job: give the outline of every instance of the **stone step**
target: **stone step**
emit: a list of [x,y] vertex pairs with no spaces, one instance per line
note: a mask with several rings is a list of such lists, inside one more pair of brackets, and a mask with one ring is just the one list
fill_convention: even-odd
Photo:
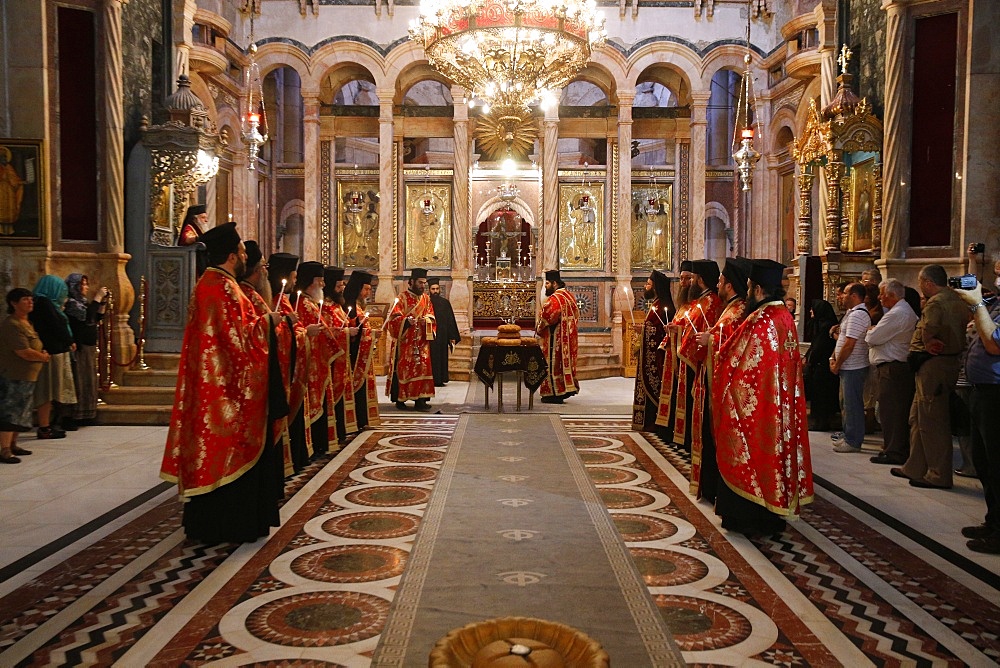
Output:
[[135,370],[129,370],[124,372],[122,382],[122,386],[135,387],[139,386],[146,387],[154,386],[157,387],[168,387],[172,388],[176,387],[178,373],[176,369],[171,370],[151,368],[145,371]]
[[102,425],[151,425],[168,426],[173,405],[118,405],[104,404],[98,406],[97,417],[98,423]]
[[149,352],[144,354],[144,360],[147,366],[156,370],[171,370],[176,373],[179,366],[180,353],[157,353]]
[[101,393],[101,397],[108,405],[121,406],[125,405],[134,406],[172,406],[174,401],[175,387],[143,386],[118,386]]

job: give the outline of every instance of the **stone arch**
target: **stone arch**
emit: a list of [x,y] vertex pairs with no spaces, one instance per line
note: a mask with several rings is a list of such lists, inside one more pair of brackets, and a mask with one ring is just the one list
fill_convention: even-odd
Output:
[[[744,57],[747,52],[745,45],[726,44],[718,46],[710,51],[702,61],[700,79],[704,90],[708,90],[713,76],[719,69],[726,69],[742,74],[745,68]],[[756,53],[752,53],[751,69],[756,81],[767,81],[767,72],[759,69],[760,58]],[[753,65],[755,60],[758,65]]]
[[384,60],[384,77],[380,87],[387,88],[392,85],[398,95],[399,89],[399,81],[403,77],[404,71],[417,64],[427,64],[427,59],[422,47],[412,40],[407,40],[391,50]]
[[663,63],[653,63],[637,74],[633,90],[641,84],[650,82],[659,84],[671,91],[677,101],[677,106],[689,106],[691,102],[691,82],[683,71],[672,65]]
[[732,243],[732,227],[728,211],[723,205],[716,201],[706,203],[704,223],[705,227],[705,256],[720,263],[728,256]]
[[627,90],[626,79],[626,73],[628,69],[628,62],[624,55],[616,49],[609,47],[605,47],[594,52],[587,68],[593,67],[603,73],[609,80],[610,84],[607,90],[612,91]]
[[367,68],[355,62],[340,62],[326,68],[322,71],[317,71],[316,77],[319,83],[318,95],[323,104],[333,104],[337,94],[342,88],[353,81],[365,81],[377,86],[374,74]]
[[315,83],[318,89],[329,74],[343,70],[345,75],[352,71],[357,74],[356,78],[369,78],[378,88],[385,80],[385,60],[376,50],[369,45],[354,41],[341,41],[325,43],[313,53],[310,60],[311,71],[315,73]]
[[582,69],[568,84],[580,81],[594,85],[604,93],[609,104],[614,103],[617,92],[617,81],[611,72],[604,66],[598,63],[590,62],[587,66]]
[[407,92],[414,86],[423,81],[435,81],[450,89],[452,82],[425,62],[412,62],[401,69],[393,83],[395,91],[394,96],[394,104],[402,104]]
[[794,110],[786,106],[779,109],[771,119],[766,134],[770,139],[770,148],[772,152],[778,152],[782,150],[783,142],[782,133],[787,131],[793,142],[796,134],[796,120]]
[[629,89],[634,90],[642,74],[652,67],[664,67],[675,71],[687,85],[689,90],[697,90],[696,86],[701,86],[702,70],[702,60],[696,53],[689,48],[679,43],[667,41],[648,43],[640,48],[630,57],[627,78]]
[[519,197],[509,202],[503,200],[497,195],[489,199],[481,206],[474,219],[474,229],[487,219],[492,213],[504,207],[508,207],[518,213],[524,221],[534,228],[535,224],[534,217],[529,206]]
[[257,62],[260,69],[262,79],[271,72],[281,67],[288,67],[297,71],[304,88],[308,82],[312,82],[311,70],[307,54],[297,46],[281,42],[269,42],[258,47]]
[[278,228],[275,232],[279,235],[275,242],[275,247],[283,252],[289,252],[302,257],[306,231],[305,226],[305,210],[304,201],[299,199],[289,201],[283,206],[278,218]]

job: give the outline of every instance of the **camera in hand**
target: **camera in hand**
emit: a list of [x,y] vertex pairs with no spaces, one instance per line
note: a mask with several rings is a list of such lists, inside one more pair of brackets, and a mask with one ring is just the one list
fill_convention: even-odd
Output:
[[954,289],[969,290],[975,288],[978,283],[977,277],[972,274],[966,274],[966,275],[954,277],[947,277],[948,286]]
[[972,244],[972,248],[971,249],[973,253],[978,254],[985,254],[985,244],[981,242]]

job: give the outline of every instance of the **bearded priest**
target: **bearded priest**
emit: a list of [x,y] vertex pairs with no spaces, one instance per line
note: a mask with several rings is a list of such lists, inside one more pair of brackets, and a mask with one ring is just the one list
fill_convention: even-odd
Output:
[[774,535],[784,529],[786,518],[797,518],[802,506],[813,501],[813,484],[800,354],[794,320],[783,302],[782,281],[784,266],[772,260],[754,260],[750,272],[746,318],[720,350],[720,360],[712,384],[712,415],[719,470],[722,482],[717,490],[716,509],[724,528],[746,534]]
[[546,298],[542,303],[536,321],[536,334],[540,339],[540,346],[548,364],[547,375],[540,387],[541,402],[546,403],[562,404],[564,400],[578,393],[579,387],[577,376],[579,308],[576,299],[567,288],[558,270],[545,271],[544,291]]
[[270,423],[279,416],[269,412],[269,396],[283,392],[280,375],[269,375],[269,356],[281,318],[275,314],[259,315],[236,281],[245,271],[246,251],[233,222],[213,228],[198,238],[205,245],[210,266],[200,278],[191,297],[179,365],[178,381],[160,477],[177,484],[184,503],[182,524],[189,539],[205,543],[250,542],[268,534],[271,527],[279,524],[278,506],[283,470],[281,451],[274,444]]
[[391,357],[391,368],[387,378],[386,393],[399,409],[406,409],[406,401],[414,400],[416,410],[430,411],[429,399],[435,395],[430,346],[436,335],[436,320],[431,300],[427,291],[427,269],[413,268],[408,283],[408,288],[398,296],[386,320],[385,329],[395,339]]
[[657,431],[656,421],[662,380],[664,375],[665,351],[660,346],[666,332],[666,324],[670,322],[676,311],[670,290],[668,277],[660,271],[653,270],[645,285],[644,298],[649,307],[643,326],[642,335],[639,345],[633,407],[632,429],[639,431]]

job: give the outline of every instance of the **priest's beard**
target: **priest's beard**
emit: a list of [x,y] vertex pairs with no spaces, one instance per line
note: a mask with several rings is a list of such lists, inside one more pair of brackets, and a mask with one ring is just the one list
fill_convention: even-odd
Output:
[[687,304],[691,301],[691,296],[694,290],[693,284],[686,286],[680,286],[678,294],[678,304],[682,306]]
[[656,298],[656,293],[654,288],[649,290],[645,290],[643,294],[644,299],[650,302]]
[[272,292],[270,284],[263,272],[257,272],[256,277],[248,281],[257,293],[261,296],[265,303],[272,304]]
[[330,301],[339,305],[343,307],[345,304],[344,296],[342,291],[334,291]]
[[544,293],[546,297],[550,296],[554,293],[557,288],[553,287],[549,287],[551,288],[546,288],[544,289]]
[[758,309],[765,303],[771,300],[771,295],[763,294],[759,300],[756,297],[755,286],[751,285],[747,295],[746,304],[744,312],[748,314]]
[[311,287],[305,291],[306,295],[310,297],[313,301],[318,303],[320,301],[324,298],[323,291],[321,287]]

